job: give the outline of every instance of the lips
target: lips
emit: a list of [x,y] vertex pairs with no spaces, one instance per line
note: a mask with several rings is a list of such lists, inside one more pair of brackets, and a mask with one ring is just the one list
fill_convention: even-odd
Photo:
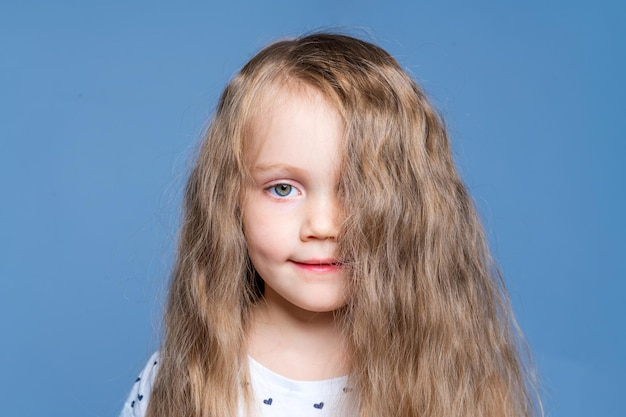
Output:
[[312,272],[316,272],[320,273],[337,271],[341,268],[341,264],[335,260],[331,259],[312,259],[314,260],[296,261],[292,261],[293,264],[299,268]]

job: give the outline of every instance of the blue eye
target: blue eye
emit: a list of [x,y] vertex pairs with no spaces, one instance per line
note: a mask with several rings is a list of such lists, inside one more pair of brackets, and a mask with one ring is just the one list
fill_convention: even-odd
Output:
[[291,195],[294,191],[298,191],[294,187],[288,184],[282,183],[271,186],[268,190],[273,196],[280,197],[287,197]]

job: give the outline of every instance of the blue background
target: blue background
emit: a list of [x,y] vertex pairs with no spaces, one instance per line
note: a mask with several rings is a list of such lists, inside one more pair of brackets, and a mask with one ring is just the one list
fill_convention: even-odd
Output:
[[0,416],[116,416],[140,367],[158,344],[161,309],[176,237],[180,197],[194,146],[224,84],[246,60],[269,41],[321,27],[351,27],[388,49],[423,85],[448,120],[457,163],[481,211],[494,254],[503,270],[517,317],[534,352],[541,378],[546,411],[549,416],[625,416],[622,406],[626,368],[625,226],[624,109],[626,62],[625,8],[620,1],[509,1],[375,2],[329,1],[228,2],[42,1],[2,2],[0,12]]

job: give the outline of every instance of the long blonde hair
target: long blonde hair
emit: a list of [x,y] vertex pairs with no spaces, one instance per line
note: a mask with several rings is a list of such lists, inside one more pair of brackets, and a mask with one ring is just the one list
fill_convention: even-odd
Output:
[[373,44],[344,35],[319,33],[270,45],[253,57],[225,88],[186,187],[182,229],[165,318],[165,332],[159,370],[148,409],[148,417],[235,416],[241,404],[249,400],[246,337],[251,310],[262,295],[262,285],[249,260],[242,229],[241,194],[246,177],[245,150],[252,119],[271,101],[272,92],[286,85],[305,84],[322,92],[338,109],[346,126],[339,191],[345,214],[338,242],[350,284],[346,307],[337,313],[350,347],[351,381],[362,417],[401,416],[439,417],[466,416],[533,416],[540,410],[525,348],[511,312],[503,283],[490,257],[482,229],[471,200],[455,168],[444,123],[427,100],[422,90],[388,53]]

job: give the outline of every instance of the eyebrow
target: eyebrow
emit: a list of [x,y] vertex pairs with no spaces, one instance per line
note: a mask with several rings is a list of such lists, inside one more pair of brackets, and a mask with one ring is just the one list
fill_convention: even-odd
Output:
[[253,174],[263,174],[269,172],[276,172],[282,174],[291,174],[304,175],[307,173],[304,169],[287,164],[279,163],[271,163],[269,164],[259,164],[252,167],[251,172]]

